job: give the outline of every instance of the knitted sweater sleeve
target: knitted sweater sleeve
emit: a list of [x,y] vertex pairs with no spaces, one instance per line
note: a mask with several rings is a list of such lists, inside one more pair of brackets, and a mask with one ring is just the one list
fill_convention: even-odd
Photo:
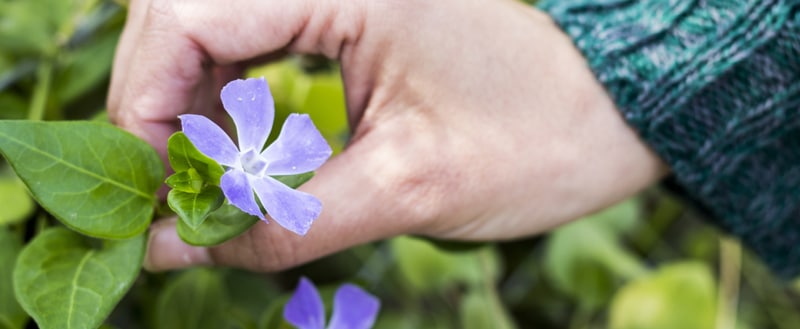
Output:
[[738,237],[764,259],[779,275],[790,276],[800,273],[800,0],[544,0],[541,5],[573,40],[586,57],[592,70],[611,95],[626,120],[671,168],[675,180],[686,193],[710,214],[715,223]]

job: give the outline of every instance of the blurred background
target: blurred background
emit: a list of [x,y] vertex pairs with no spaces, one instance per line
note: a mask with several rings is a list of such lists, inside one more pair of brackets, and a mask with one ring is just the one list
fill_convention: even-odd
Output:
[[[478,244],[436,241],[418,237],[400,237],[354,248],[283,273],[261,274],[229,269],[199,269],[158,274],[142,273],[129,294],[117,307],[106,326],[112,328],[291,328],[281,318],[282,307],[300,276],[307,276],[320,286],[328,308],[334,289],[344,282],[356,282],[380,298],[383,306],[375,328],[561,328],[664,329],[755,328],[800,329],[800,283],[777,279],[737,241],[705,223],[703,217],[674,196],[657,187],[602,212],[560,228],[548,234],[512,242]],[[107,120],[104,107],[114,49],[125,19],[125,3],[106,0],[0,0],[0,119],[65,120]],[[279,121],[291,112],[309,113],[337,153],[348,141],[343,92],[336,63],[314,57],[292,57],[252,70],[249,75],[267,77],[275,97]],[[29,198],[27,191],[4,162],[0,166],[0,225],[32,234],[49,215]],[[0,264],[0,291],[10,288],[11,266]],[[0,304],[0,328],[15,328],[3,322],[4,309]],[[13,264],[13,259],[0,259],[0,263]]]

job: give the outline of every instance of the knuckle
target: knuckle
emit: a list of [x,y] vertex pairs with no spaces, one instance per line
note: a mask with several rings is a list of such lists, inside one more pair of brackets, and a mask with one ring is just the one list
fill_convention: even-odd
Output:
[[389,195],[395,196],[392,206],[400,219],[405,221],[408,230],[414,233],[420,233],[427,230],[430,225],[437,222],[442,216],[444,208],[448,203],[448,197],[452,192],[459,180],[451,178],[456,174],[445,165],[446,161],[438,159],[414,157],[410,157],[400,161],[402,169],[398,170],[387,176],[386,191]]

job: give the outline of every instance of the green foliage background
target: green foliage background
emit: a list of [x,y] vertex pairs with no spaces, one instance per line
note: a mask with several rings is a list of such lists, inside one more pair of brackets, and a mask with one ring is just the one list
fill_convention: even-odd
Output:
[[[111,243],[83,238],[64,228],[64,223],[82,223],[59,217],[63,210],[43,208],[34,201],[53,195],[26,187],[5,161],[0,166],[0,329],[36,328],[19,303],[41,305],[47,316],[38,326],[57,329],[67,315],[55,312],[49,303],[58,303],[58,290],[41,289],[38,276],[52,270],[53,263],[75,261],[121,270],[104,279],[102,270],[71,284],[97,291],[107,291],[110,300],[99,300],[99,309],[114,308],[109,318],[75,318],[70,327],[145,328],[290,328],[281,318],[282,307],[300,275],[308,276],[320,286],[328,308],[335,287],[344,281],[356,282],[379,297],[383,304],[376,328],[607,328],[616,329],[799,328],[798,284],[778,280],[734,240],[706,224],[698,214],[660,189],[653,189],[602,212],[560,228],[548,234],[512,242],[481,244],[434,241],[413,237],[400,237],[348,250],[286,272],[270,274],[251,273],[232,269],[199,269],[157,274],[140,272],[129,289],[111,284],[138,270],[124,268],[141,261],[133,258],[127,263],[104,254],[115,249],[135,250],[129,254],[141,256],[143,236]],[[125,16],[124,4],[100,0],[0,0],[0,118],[38,121],[105,120],[104,105],[113,54]],[[249,75],[266,77],[270,82],[278,111],[278,123],[291,112],[309,113],[337,153],[348,139],[342,87],[335,64],[315,57],[294,57],[252,70]],[[14,168],[22,176],[36,168],[32,165]],[[27,288],[45,296],[30,302]],[[57,248],[64,257],[47,260]]]

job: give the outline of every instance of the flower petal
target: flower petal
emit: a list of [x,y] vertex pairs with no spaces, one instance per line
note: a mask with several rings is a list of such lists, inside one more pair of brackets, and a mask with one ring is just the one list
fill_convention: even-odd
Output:
[[265,220],[265,216],[264,216],[255,200],[253,190],[245,172],[237,169],[227,171],[221,178],[220,186],[229,202],[238,208],[247,213]]
[[320,201],[310,194],[292,189],[270,177],[266,176],[261,178],[251,179],[251,183],[268,215],[285,228],[299,235],[305,235],[313,222],[321,213],[322,205]]
[[294,293],[285,306],[283,312],[284,318],[291,324],[300,329],[324,329],[325,317],[323,302],[316,288],[311,281],[302,276]]
[[236,126],[240,151],[245,152],[252,149],[260,153],[272,128],[274,117],[274,101],[266,81],[263,77],[243,80],[235,80],[228,83],[221,91],[221,99],[225,109],[232,118]]
[[367,329],[372,327],[377,316],[380,306],[380,302],[378,299],[357,286],[350,284],[343,284],[337,291],[334,298],[334,305],[333,314],[328,329]]
[[182,130],[187,137],[200,152],[221,164],[228,166],[238,166],[238,151],[235,145],[228,135],[217,125],[206,117],[199,115],[185,114],[179,116],[182,126]]
[[332,155],[332,150],[315,126],[307,114],[293,114],[288,116],[278,137],[261,155],[270,163],[266,174],[273,175],[290,175],[303,173],[315,170],[325,162]]

